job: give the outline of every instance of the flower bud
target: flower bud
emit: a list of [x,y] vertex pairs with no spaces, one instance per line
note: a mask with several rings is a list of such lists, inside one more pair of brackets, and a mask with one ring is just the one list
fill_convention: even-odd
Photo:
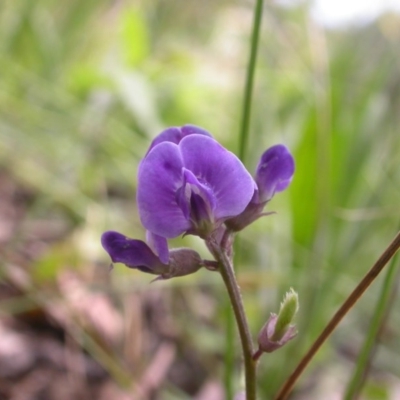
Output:
[[284,145],[280,144],[273,146],[266,151],[262,155],[256,171],[256,175],[255,179],[258,187],[259,202],[262,203],[270,200],[274,195],[277,192],[283,191],[290,183],[294,174],[295,166],[293,157],[289,151]]
[[289,292],[286,295],[280,307],[280,310],[278,315],[271,313],[270,317],[259,333],[258,340],[259,349],[256,354],[257,354],[257,359],[262,352],[267,352],[269,353],[274,351],[281,347],[297,335],[297,331],[295,326],[290,324],[292,321],[299,308],[298,297],[297,293],[291,288]]
[[271,200],[275,193],[285,190],[291,182],[295,169],[295,165],[293,157],[289,151],[284,145],[278,144],[266,150],[261,157],[256,170],[255,179],[256,186],[251,200],[243,211],[239,214],[225,221],[227,228],[233,232],[240,231],[261,217],[271,214],[271,212],[263,212],[265,205]]

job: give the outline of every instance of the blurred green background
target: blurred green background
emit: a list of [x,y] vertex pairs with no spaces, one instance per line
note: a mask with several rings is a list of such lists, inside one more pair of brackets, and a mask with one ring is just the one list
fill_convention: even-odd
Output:
[[[0,399],[178,399],[223,400],[226,296],[220,277],[205,270],[189,277],[149,284],[152,277],[118,265],[109,273],[109,258],[99,244],[102,231],[114,229],[136,238],[144,238],[135,203],[136,169],[152,138],[167,126],[191,123],[204,127],[231,151],[238,152],[240,118],[254,2],[239,0],[108,1],[4,0],[0,6]],[[264,8],[248,147],[244,163],[253,172],[263,149],[280,142],[289,146],[296,159],[296,173],[290,189],[274,197],[267,209],[278,213],[260,220],[240,234],[238,276],[254,338],[270,313],[278,310],[283,294],[292,286],[299,294],[298,337],[284,348],[261,359],[259,371],[260,399],[271,399],[317,335],[396,233],[400,220],[400,16],[388,13],[369,24],[326,30],[312,20],[307,2],[289,8],[269,1]],[[316,357],[296,387],[292,399],[340,399],[344,396],[385,279],[380,276]],[[400,391],[400,300],[394,295],[399,280],[395,273],[387,284],[390,295],[382,316],[361,399],[397,399]],[[170,242],[172,246],[184,243],[209,256],[200,239],[190,236]],[[233,379],[235,390],[241,386],[240,349],[237,343]]]

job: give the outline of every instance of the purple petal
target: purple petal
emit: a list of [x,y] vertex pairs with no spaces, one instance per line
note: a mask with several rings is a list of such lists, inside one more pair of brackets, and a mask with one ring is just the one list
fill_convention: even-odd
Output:
[[212,135],[206,130],[202,128],[195,125],[188,124],[181,127],[182,134],[182,138],[192,134],[199,134],[207,136],[212,138]]
[[136,268],[144,272],[159,274],[165,272],[167,265],[163,264],[151,250],[147,244],[140,240],[131,239],[115,231],[108,231],[102,234],[101,240],[102,246],[109,254],[112,261],[122,263],[131,268]]
[[157,235],[167,238],[177,237],[184,232],[190,227],[190,223],[184,216],[182,211],[176,201],[176,192],[182,185],[182,172],[183,164],[178,145],[168,142],[162,142],[153,149],[142,162],[139,170],[137,196],[137,202],[141,221],[145,228]]
[[194,125],[187,124],[181,127],[171,127],[166,129],[159,134],[152,142],[145,156],[157,145],[161,143],[166,141],[171,142],[177,144],[186,136],[193,134],[200,134],[211,137],[213,136],[209,132],[202,128]]
[[207,184],[213,192],[216,200],[216,206],[214,211],[216,219],[240,214],[245,208],[253,196],[255,184],[251,176],[237,157],[223,147],[213,139],[203,135],[191,135],[182,139],[179,145],[186,168],[192,171],[195,176],[202,182]]
[[183,168],[183,185],[177,192],[177,202],[180,207],[181,208],[186,219],[190,219],[195,226],[201,224],[202,221],[214,221],[213,211],[215,208],[216,200],[212,190],[206,185],[201,183],[197,178],[190,170]]
[[288,149],[283,145],[275,145],[263,153],[256,171],[256,181],[259,191],[259,202],[265,202],[271,199],[276,192],[280,192],[287,188],[292,179],[295,168],[294,160]]
[[170,127],[161,132],[152,142],[146,154],[146,155],[157,145],[163,142],[171,142],[177,144],[179,143],[183,136],[181,129],[182,128],[176,127]]
[[163,263],[168,264],[169,258],[169,253],[168,244],[166,238],[155,234],[147,230],[146,233],[146,240],[148,244],[150,247]]

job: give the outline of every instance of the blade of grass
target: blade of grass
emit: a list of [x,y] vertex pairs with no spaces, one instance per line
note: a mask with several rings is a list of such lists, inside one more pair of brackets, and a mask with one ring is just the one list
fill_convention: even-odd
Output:
[[344,399],[347,400],[357,399],[360,393],[366,378],[373,354],[376,347],[377,339],[387,318],[392,301],[391,300],[395,294],[397,278],[396,269],[398,257],[397,253],[391,262],[386,275],[382,286],[380,295],[372,318],[368,332],[356,363],[353,375],[349,382],[345,392]]
[[255,7],[251,40],[250,56],[247,71],[244,93],[242,117],[239,138],[239,143],[238,156],[243,162],[246,152],[249,133],[252,99],[252,95],[254,83],[255,69],[261,23],[263,7],[263,0],[257,0]]
[[[241,123],[239,137],[239,143],[238,156],[243,161],[245,156],[248,142],[251,110],[252,96],[253,89],[258,46],[263,8],[263,0],[257,0],[255,6],[252,31],[250,53],[245,83]],[[225,357],[225,372],[224,376],[225,396],[227,400],[232,400],[234,393],[234,384],[235,378],[233,373],[234,369],[235,353],[235,329],[234,327],[235,321],[232,308],[230,303],[227,299],[224,309],[226,314],[226,321],[225,332],[226,336]],[[237,237],[234,244],[235,260],[239,260],[239,243]]]

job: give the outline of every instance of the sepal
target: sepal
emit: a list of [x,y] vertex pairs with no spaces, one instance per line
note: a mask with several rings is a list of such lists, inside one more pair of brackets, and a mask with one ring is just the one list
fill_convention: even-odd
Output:
[[285,296],[284,300],[281,304],[279,314],[272,313],[267,321],[260,331],[258,338],[258,342],[259,348],[253,357],[255,359],[259,358],[262,353],[265,352],[269,353],[278,349],[294,338],[297,334],[296,326],[291,324],[299,307],[298,296],[296,292],[291,288],[289,292]]

